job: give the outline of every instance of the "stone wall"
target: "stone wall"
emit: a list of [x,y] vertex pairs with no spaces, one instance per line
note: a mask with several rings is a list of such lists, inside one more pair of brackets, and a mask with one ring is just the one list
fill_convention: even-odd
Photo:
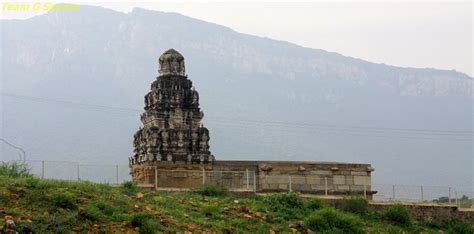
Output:
[[258,191],[266,192],[281,191],[298,191],[304,193],[325,194],[323,193],[334,194],[342,194],[355,193],[362,194],[365,190],[366,195],[371,195],[371,173],[374,169],[368,164],[333,163],[327,162],[306,162],[288,161],[284,162],[278,161],[268,161],[266,162],[256,162],[258,171],[257,170]]
[[[453,219],[459,219],[469,223],[474,224],[474,210],[461,210],[455,205],[448,205],[426,204],[404,204],[408,209],[414,219],[418,221],[431,222],[442,222],[449,221]],[[379,203],[371,202],[369,206],[373,209],[380,210],[386,209],[390,205],[385,203]]]
[[[358,194],[365,195],[370,198],[373,193],[371,189],[371,173],[374,169],[368,164],[362,164],[315,162],[280,161],[217,161],[212,164],[178,164],[170,162],[146,167],[140,166],[132,167],[132,172],[138,183],[163,189],[170,188],[194,188],[206,183],[220,184],[232,190],[253,190],[259,192],[297,191],[303,193],[336,195],[349,194]],[[157,180],[155,185],[155,167]]]
[[[406,203],[400,203],[407,207],[413,219],[422,222],[429,222],[440,223],[454,219],[458,219],[468,223],[474,224],[474,209],[461,209],[455,205],[424,204]],[[382,212],[389,207],[395,203],[369,201],[369,209]],[[324,201],[328,204],[336,208],[341,209],[345,201],[344,199],[336,198],[324,198],[323,196]]]

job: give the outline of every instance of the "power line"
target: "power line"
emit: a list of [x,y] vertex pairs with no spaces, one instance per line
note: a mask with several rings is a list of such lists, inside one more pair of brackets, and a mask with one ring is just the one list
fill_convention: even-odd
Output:
[[[408,128],[373,127],[369,126],[342,126],[331,124],[322,124],[289,122],[260,120],[230,118],[226,117],[206,117],[217,124],[221,123],[240,126],[248,128],[248,124],[257,124],[259,129],[264,128],[273,130],[276,128],[285,128],[300,129],[305,131],[310,130],[316,130],[325,132],[352,133],[367,133],[371,134],[375,133],[390,134],[412,134],[428,136],[442,136],[465,137],[469,137],[469,139],[460,139],[463,140],[472,140],[473,131],[453,130],[422,129]],[[144,111],[142,110],[133,108],[91,104],[44,98],[32,97],[7,93],[1,93],[2,96],[39,102],[50,103],[65,104],[79,106],[85,108],[96,108],[93,110],[109,112],[110,111],[117,110],[123,113],[139,113]],[[171,118],[169,117],[171,116],[157,113],[158,116]],[[372,136],[370,135],[359,135],[362,136]],[[392,137],[390,136],[379,136],[382,137]],[[380,137],[375,135],[371,135],[375,137]]]
[[[414,139],[421,140],[446,140],[464,142],[468,141],[468,142],[472,141],[472,138],[452,138],[428,137],[430,135],[419,135],[415,136],[411,135],[385,135],[375,134],[378,132],[355,132],[347,131],[336,129],[319,129],[321,130],[311,128],[299,130],[300,131],[295,131],[292,129],[268,128],[267,131],[281,131],[286,133],[290,132],[299,133],[321,133],[330,134],[324,136],[330,136],[339,135],[337,136],[345,135],[358,136],[363,137],[386,138]],[[213,123],[219,125],[227,127],[249,130],[248,126],[236,125],[229,124]],[[440,136],[438,135],[432,135],[435,136]],[[445,135],[440,135],[442,137]]]
[[[469,137],[468,133],[462,133],[454,134],[456,133],[433,132],[431,133],[423,131],[417,132],[409,131],[403,132],[403,130],[398,129],[397,131],[393,130],[381,129],[368,128],[364,129],[360,127],[354,128],[356,127],[338,127],[335,125],[331,125],[334,127],[324,126],[318,127],[318,125],[313,125],[305,127],[296,124],[291,128],[298,128],[304,130],[316,130],[327,131],[350,132],[359,132],[363,130],[370,133],[379,133],[402,134],[416,134],[420,135],[441,136],[456,136]],[[272,129],[276,127],[287,127],[284,125],[282,125],[270,123],[271,124],[263,123],[259,123],[261,127],[268,127],[268,125],[274,125]],[[223,121],[219,120],[213,120],[213,123],[228,123],[228,121]],[[231,124],[239,124],[241,123],[233,122]],[[234,121],[239,121],[238,119]]]

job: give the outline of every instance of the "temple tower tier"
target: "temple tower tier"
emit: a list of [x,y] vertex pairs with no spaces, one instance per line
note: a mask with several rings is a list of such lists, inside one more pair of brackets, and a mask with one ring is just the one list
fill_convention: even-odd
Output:
[[151,85],[151,91],[145,95],[145,110],[141,117],[143,125],[135,134],[133,144],[134,150],[133,154],[129,159],[129,163],[131,167],[141,166],[145,167],[176,164],[183,165],[192,165],[201,164],[210,165],[215,161],[214,157],[209,150],[209,131],[201,123],[203,114],[199,107],[199,96],[197,91],[193,87],[185,72],[184,57],[174,49],[170,49],[161,55],[159,59],[159,75]]

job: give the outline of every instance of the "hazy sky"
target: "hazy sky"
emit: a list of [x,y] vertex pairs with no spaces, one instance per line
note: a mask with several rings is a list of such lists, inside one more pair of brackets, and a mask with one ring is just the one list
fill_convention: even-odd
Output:
[[[455,2],[410,2],[406,1],[390,2],[385,1],[371,2],[321,2],[323,1],[294,3],[286,2],[204,2],[200,1],[188,2],[167,1],[158,3],[106,2],[99,3],[83,1],[84,4],[102,6],[125,12],[131,11],[135,7],[171,12],[177,12],[195,18],[227,26],[239,32],[292,42],[307,47],[322,49],[378,63],[383,63],[406,67],[430,67],[444,69],[454,69],[473,76],[472,42],[473,38],[473,1]],[[31,12],[8,12],[2,11],[2,18],[24,18],[34,14]]]

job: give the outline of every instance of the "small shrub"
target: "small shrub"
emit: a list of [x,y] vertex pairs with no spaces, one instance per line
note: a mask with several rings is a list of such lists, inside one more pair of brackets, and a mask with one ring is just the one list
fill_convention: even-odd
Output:
[[156,220],[151,219],[147,219],[144,224],[140,227],[139,228],[139,233],[142,234],[152,234],[156,233],[159,226],[159,225]]
[[23,186],[18,184],[19,183],[9,183],[11,184],[7,184],[5,187],[8,191],[13,193],[22,194],[26,191],[23,190],[25,190]]
[[163,196],[159,195],[157,195],[153,197],[152,200],[157,203],[161,203],[165,201],[166,200]]
[[110,216],[116,212],[118,212],[119,209],[110,202],[101,200],[98,201],[93,203],[93,205],[99,209],[104,214],[108,216]]
[[85,207],[82,211],[80,208],[79,213],[79,214],[82,218],[93,221],[100,221],[105,220],[106,216],[104,216],[104,215],[100,209],[92,204],[90,204],[86,206]]
[[342,210],[353,213],[363,215],[367,214],[368,206],[368,201],[361,197],[353,196],[346,199],[345,198],[342,208]]
[[290,193],[275,193],[264,197],[264,202],[271,210],[275,211],[283,209],[304,209],[304,203],[303,199],[299,196],[299,194],[292,192],[288,192]]
[[196,189],[195,192],[203,196],[218,197],[226,196],[228,194],[228,190],[224,187],[220,185],[212,184],[206,184]]
[[137,212],[132,215],[130,222],[133,227],[140,227],[145,224],[145,222],[149,219],[150,219],[149,215],[143,212]]
[[26,187],[29,188],[37,188],[40,180],[38,178],[30,177],[26,179]]
[[139,233],[148,234],[156,233],[156,231],[159,226],[157,222],[154,218],[147,214],[142,212],[139,212],[132,215],[130,222],[133,227],[135,227],[139,228]]
[[27,165],[26,163],[18,162],[2,162],[0,165],[0,176],[4,176],[13,178],[26,177],[31,177],[30,170]]
[[397,225],[402,226],[410,226],[412,223],[411,217],[409,212],[407,208],[404,206],[400,204],[395,204],[386,209],[383,215],[384,218],[389,221],[392,222]]
[[0,193],[0,204],[2,204],[3,202],[3,204],[7,203],[7,199],[8,200],[6,196],[2,193]]
[[474,227],[460,220],[452,220],[445,225],[446,233],[455,234],[470,234],[474,233]]
[[304,204],[305,208],[311,211],[317,210],[323,208],[325,205],[324,201],[321,199],[317,198],[313,198],[311,199],[305,200]]
[[35,204],[35,207],[44,207],[46,208],[50,206],[47,195],[43,190],[35,189],[27,189],[24,195],[19,199],[19,203],[27,207],[32,205],[30,204]]
[[136,189],[136,184],[132,181],[127,181],[123,183],[122,184],[122,188],[129,191],[135,191]]
[[128,220],[128,216],[121,212],[116,212],[111,215],[112,220],[119,222],[127,221]]
[[267,208],[269,210],[275,213],[273,218],[275,222],[279,222],[290,219],[292,220],[304,218],[306,210],[305,206],[304,199],[299,196],[299,194],[292,192],[288,193],[276,193],[269,195],[263,197],[263,203]]
[[339,233],[363,233],[364,231],[362,228],[363,224],[360,218],[355,215],[338,211],[333,208],[323,208],[312,213],[309,217],[305,219],[305,226],[313,231],[318,233],[322,232]]
[[77,202],[76,195],[72,193],[68,192],[56,192],[52,194],[51,199],[53,206],[58,208],[69,209],[76,209],[77,207]]
[[201,212],[206,216],[216,216],[220,211],[219,207],[212,205],[203,205],[201,208]]

